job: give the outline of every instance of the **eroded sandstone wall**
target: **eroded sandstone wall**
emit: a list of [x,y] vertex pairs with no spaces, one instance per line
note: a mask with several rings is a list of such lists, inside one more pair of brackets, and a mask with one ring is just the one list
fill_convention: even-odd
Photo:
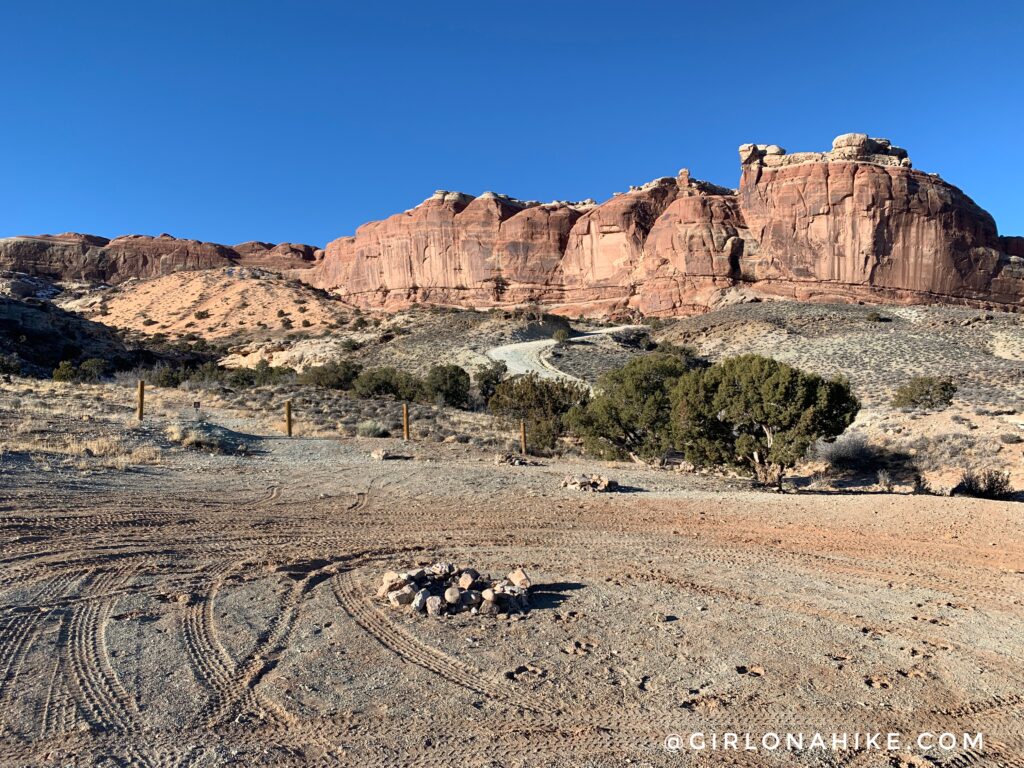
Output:
[[664,316],[701,311],[737,296],[779,296],[811,300],[862,300],[909,303],[937,301],[1021,308],[1024,247],[1017,238],[999,238],[993,219],[961,191],[934,175],[914,170],[906,150],[862,133],[837,136],[830,151],[787,154],[780,146],[747,144],[740,148],[741,178],[738,192],[691,179],[686,171],[620,193],[602,204],[538,206],[488,194],[476,199],[456,193],[440,193],[412,210],[360,228],[354,236],[330,243],[325,260],[312,270],[293,273],[366,306],[397,307],[421,300],[475,306],[538,300],[566,313],[612,314],[627,311]]
[[309,266],[323,256],[323,252],[309,245],[285,243],[278,245],[253,241],[233,247],[195,240],[176,238],[165,234],[155,237],[140,235],[127,235],[110,240],[101,237],[76,233],[0,238],[0,270],[19,272],[62,280],[117,284],[131,278],[152,278],[180,271],[208,269],[234,265],[257,266],[278,270],[298,269]]

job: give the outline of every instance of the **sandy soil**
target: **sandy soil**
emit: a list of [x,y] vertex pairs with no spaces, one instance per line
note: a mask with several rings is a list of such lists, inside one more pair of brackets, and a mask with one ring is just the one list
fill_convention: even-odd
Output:
[[[0,766],[115,765],[182,766],[241,765],[461,766],[884,765],[1008,766],[1024,761],[1024,518],[1021,504],[885,494],[763,494],[717,480],[627,465],[548,459],[533,467],[497,466],[473,446],[362,439],[284,438],[243,419],[212,411],[210,418],[241,433],[250,455],[211,455],[165,446],[159,465],[83,473],[67,466],[44,471],[30,453],[6,453],[0,472]],[[371,597],[384,570],[448,559],[497,574],[521,564],[534,578],[533,610],[517,619],[457,615],[439,621],[389,609]],[[676,754],[661,748],[667,734],[699,731],[983,731],[983,750],[930,755],[784,753]],[[627,492],[585,496],[559,487],[568,471],[598,471],[617,478]],[[170,417],[189,394],[163,391],[154,397],[154,422]],[[48,429],[74,432],[84,422],[71,411],[53,419]],[[375,447],[388,447],[407,459],[371,461]],[[156,440],[162,425],[152,422],[138,431]]]
[[340,320],[347,321],[351,308],[340,301],[319,293],[300,283],[286,280],[276,273],[254,268],[230,267],[217,270],[185,271],[147,280],[135,280],[99,291],[89,291],[80,298],[60,297],[59,301],[64,308],[114,327],[151,334],[162,333],[172,336],[195,334],[209,340],[214,340],[281,333],[292,330],[301,333],[321,332]]

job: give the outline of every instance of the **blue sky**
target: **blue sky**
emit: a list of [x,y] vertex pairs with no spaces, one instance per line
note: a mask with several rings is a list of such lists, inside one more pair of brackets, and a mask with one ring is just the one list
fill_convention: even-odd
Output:
[[1024,3],[894,2],[886,4],[626,2],[281,2],[201,0],[91,2],[10,2],[0,7],[0,89],[7,107],[0,123],[0,236],[72,230],[113,236],[126,233],[171,234],[228,243],[254,239],[323,244],[366,221],[414,206],[439,187],[477,194],[488,189],[530,199],[604,199],[617,191],[688,166],[694,176],[734,187],[739,175],[736,147],[743,142],[779,143],[791,151],[827,149],[835,134],[857,131],[885,137],[908,149],[915,165],[957,184],[994,215],[1003,234],[1024,234],[1024,182],[1020,154],[1024,128]]

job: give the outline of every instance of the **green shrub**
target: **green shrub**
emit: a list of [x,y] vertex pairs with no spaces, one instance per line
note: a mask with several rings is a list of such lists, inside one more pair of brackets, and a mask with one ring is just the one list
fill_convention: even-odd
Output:
[[77,377],[78,381],[93,383],[100,381],[107,371],[107,364],[105,360],[97,358],[89,358],[81,363],[78,368]]
[[353,352],[358,350],[362,347],[362,343],[354,339],[349,338],[341,339],[340,346],[343,351],[349,352]]
[[204,320],[210,318],[210,312],[206,310],[201,310],[194,312],[195,319],[200,320]]
[[54,369],[52,377],[54,381],[63,382],[77,381],[77,372],[72,362],[68,360],[64,360],[59,363],[56,369]]
[[389,437],[390,433],[386,427],[380,422],[372,420],[366,420],[358,423],[356,429],[356,435],[363,437],[369,437],[376,438]]
[[494,394],[496,388],[504,378],[507,373],[507,366],[505,362],[501,361],[493,361],[485,365],[478,367],[474,375],[474,380],[479,394],[484,403],[488,402]]
[[438,365],[432,367],[428,372],[423,384],[424,393],[427,398],[440,404],[455,407],[464,407],[469,404],[471,382],[470,375],[462,368],[456,365]]
[[572,432],[582,437],[586,450],[603,458],[624,458],[631,454],[649,458],[662,455],[672,447],[671,408],[671,390],[688,368],[686,361],[675,355],[653,353],[635,358],[623,366],[604,375],[598,383],[596,396],[585,406],[575,408],[569,413],[567,421]]
[[987,469],[978,473],[969,470],[963,472],[960,481],[952,490],[952,494],[980,498],[996,500],[1005,500],[1011,498],[1014,494],[1008,473]]
[[567,341],[570,335],[569,331],[564,328],[560,328],[555,331],[553,335],[553,339],[558,343],[563,343]]
[[362,366],[357,363],[346,360],[337,360],[324,365],[307,368],[304,372],[298,375],[298,383],[326,388],[346,391],[352,389],[354,382],[362,370]]
[[926,376],[912,378],[909,382],[897,388],[892,404],[895,408],[914,408],[922,410],[942,410],[951,404],[953,396],[957,391],[957,387],[952,379]]
[[418,377],[403,371],[399,371],[391,366],[371,369],[365,369],[357,376],[353,383],[353,390],[357,396],[364,398],[371,398],[390,397],[402,400],[417,400],[422,393],[423,386],[422,382]]
[[705,369],[691,371],[681,377],[672,394],[674,423],[677,441],[689,461],[699,465],[723,465],[749,468],[760,483],[780,485],[786,468],[794,466],[817,439],[837,437],[852,423],[860,407],[846,380],[828,380],[768,358],[755,355],[745,355],[722,361]]
[[554,447],[557,440],[565,431],[565,415],[574,408],[585,405],[589,398],[589,392],[585,386],[571,382],[540,378],[535,372],[526,375],[513,377],[498,384],[488,404],[490,411],[507,426],[517,425],[521,419],[526,422],[528,441],[531,446],[550,449]]
[[891,322],[891,318],[883,315],[877,311],[872,311],[867,314],[866,319],[870,322],[877,322],[884,323]]
[[272,366],[265,360],[261,360],[257,365],[251,368],[237,368],[230,371],[227,376],[227,382],[231,387],[242,388],[266,386],[284,383],[293,379],[295,374],[293,369],[286,367],[278,367]]

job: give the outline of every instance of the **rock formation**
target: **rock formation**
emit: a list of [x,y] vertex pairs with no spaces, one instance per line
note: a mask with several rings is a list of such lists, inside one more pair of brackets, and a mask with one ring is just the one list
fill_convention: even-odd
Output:
[[303,245],[248,242],[231,247],[169,237],[128,236],[111,240],[78,234],[0,239],[0,269],[65,279],[111,282],[235,264],[280,270],[367,308],[397,309],[417,302],[474,307],[539,302],[567,315],[632,313],[666,315],[700,312],[724,302],[767,295],[819,301],[942,302],[1024,309],[1024,237],[1000,237],[992,218],[961,191],[934,175],[915,170],[905,150],[862,133],[837,136],[830,151],[789,153],[777,145],[747,144],[740,147],[741,178],[738,191],[691,179],[687,171],[629,189],[602,204],[524,201],[488,192],[478,197],[441,190],[413,209],[359,227],[354,235],[332,241],[324,251]]
[[116,283],[132,278],[152,278],[180,271],[216,268],[233,265],[256,266],[282,270],[310,266],[324,252],[311,246],[286,243],[278,245],[256,242],[245,243],[235,247],[172,237],[166,234],[155,237],[140,235],[127,235],[110,240],[101,237],[76,233],[0,238],[0,270],[19,272],[62,280]]
[[359,227],[355,235],[329,243],[322,263],[292,274],[367,307],[396,308],[418,301],[473,306],[539,301],[567,314],[612,314],[625,311],[662,315],[702,311],[734,296],[778,296],[812,300],[862,300],[905,303],[951,302],[1019,309],[1024,305],[1024,238],[999,237],[993,219],[962,192],[934,175],[914,170],[906,150],[861,133],[837,136],[831,151],[788,154],[778,145],[747,144],[740,147],[741,175],[739,191],[691,179],[685,170],[617,195],[603,204],[525,203],[490,193],[477,197],[442,191],[410,211]]
[[323,262],[309,272],[292,273],[320,286],[338,290],[350,300],[366,306],[401,307],[417,301],[468,306],[523,302],[557,291],[558,270],[571,228],[589,204],[556,203],[543,205],[488,193],[475,197],[441,190],[411,210],[360,227],[355,235],[330,242]]

